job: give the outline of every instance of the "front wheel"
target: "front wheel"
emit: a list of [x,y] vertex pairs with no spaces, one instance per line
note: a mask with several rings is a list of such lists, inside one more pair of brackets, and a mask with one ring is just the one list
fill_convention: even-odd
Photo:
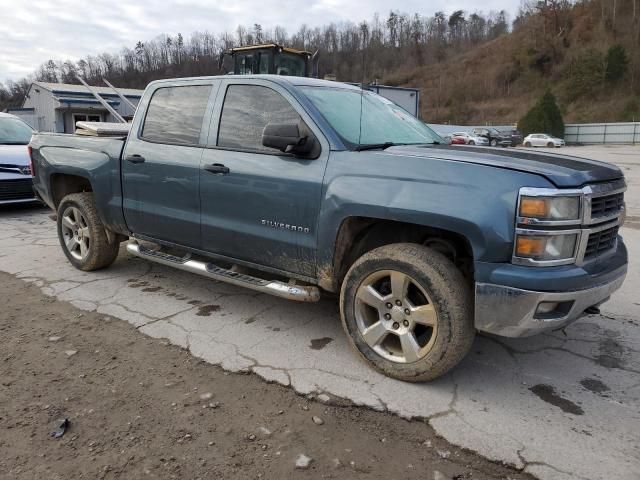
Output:
[[63,198],[58,208],[57,215],[57,227],[59,240],[63,251],[72,265],[79,270],[90,271],[106,267],[115,261],[119,251],[119,242],[109,243],[105,229],[98,215],[93,199],[92,193],[85,192],[72,194]]
[[473,145],[471,146],[475,145],[475,141],[471,140],[470,142],[469,140],[469,145]]
[[494,140],[491,140],[490,144],[492,147],[496,147],[498,144],[497,140],[493,139]]
[[401,380],[415,382],[432,380],[444,374],[460,362],[470,349],[475,335],[472,314],[472,295],[465,278],[450,260],[438,252],[417,244],[394,244],[375,249],[359,258],[348,271],[342,286],[340,300],[342,322],[351,344],[373,367],[388,376]]

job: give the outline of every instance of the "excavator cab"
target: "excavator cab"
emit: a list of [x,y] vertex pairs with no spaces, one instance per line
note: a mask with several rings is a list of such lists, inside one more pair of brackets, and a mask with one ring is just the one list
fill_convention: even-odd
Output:
[[233,73],[238,75],[257,74],[269,74],[306,77],[317,76],[317,51],[314,55],[309,52],[286,47],[276,44],[259,45],[236,47],[221,55],[218,67],[223,70],[225,57],[230,56],[233,61]]

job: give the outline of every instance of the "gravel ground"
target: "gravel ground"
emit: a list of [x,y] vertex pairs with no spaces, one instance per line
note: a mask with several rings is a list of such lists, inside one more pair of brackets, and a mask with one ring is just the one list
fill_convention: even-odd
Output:
[[[254,375],[232,374],[194,358],[186,351],[162,341],[146,337],[127,323],[101,314],[79,310],[68,303],[43,295],[37,287],[0,272],[1,293],[0,336],[3,340],[0,365],[0,479],[226,478],[267,478],[494,479],[526,479],[531,477],[450,445],[422,421],[409,422],[392,415],[340,404],[339,400],[323,398],[325,403],[297,395],[290,389],[264,382]],[[69,419],[69,427],[60,439],[50,437],[59,419]]]

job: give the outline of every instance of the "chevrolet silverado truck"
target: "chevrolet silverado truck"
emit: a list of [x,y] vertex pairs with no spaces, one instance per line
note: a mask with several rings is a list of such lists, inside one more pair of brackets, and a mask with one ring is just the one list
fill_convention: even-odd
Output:
[[249,75],[154,81],[146,89],[129,129],[109,137],[37,133],[30,142],[37,194],[57,213],[57,230],[63,252],[74,267],[87,271],[109,266],[118,256],[120,243],[128,239],[127,252],[150,261],[288,299],[310,302],[319,300],[322,291],[338,294],[342,324],[352,346],[367,362],[386,375],[406,381],[427,381],[442,375],[464,359],[478,331],[509,337],[521,337],[562,328],[586,313],[592,313],[620,287],[627,272],[627,251],[618,231],[624,219],[625,180],[621,171],[610,164],[563,155],[468,146],[450,147],[431,129],[385,98],[350,85],[307,78]]

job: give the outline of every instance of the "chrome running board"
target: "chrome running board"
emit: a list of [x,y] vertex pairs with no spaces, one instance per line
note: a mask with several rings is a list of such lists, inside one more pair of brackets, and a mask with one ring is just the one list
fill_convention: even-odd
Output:
[[214,264],[192,259],[190,254],[180,257],[147,248],[135,242],[128,242],[127,251],[136,256],[161,264],[204,276],[216,280],[247,288],[264,293],[292,300],[306,302],[317,302],[320,298],[319,288],[315,286],[300,286],[277,281],[266,280],[219,267]]

